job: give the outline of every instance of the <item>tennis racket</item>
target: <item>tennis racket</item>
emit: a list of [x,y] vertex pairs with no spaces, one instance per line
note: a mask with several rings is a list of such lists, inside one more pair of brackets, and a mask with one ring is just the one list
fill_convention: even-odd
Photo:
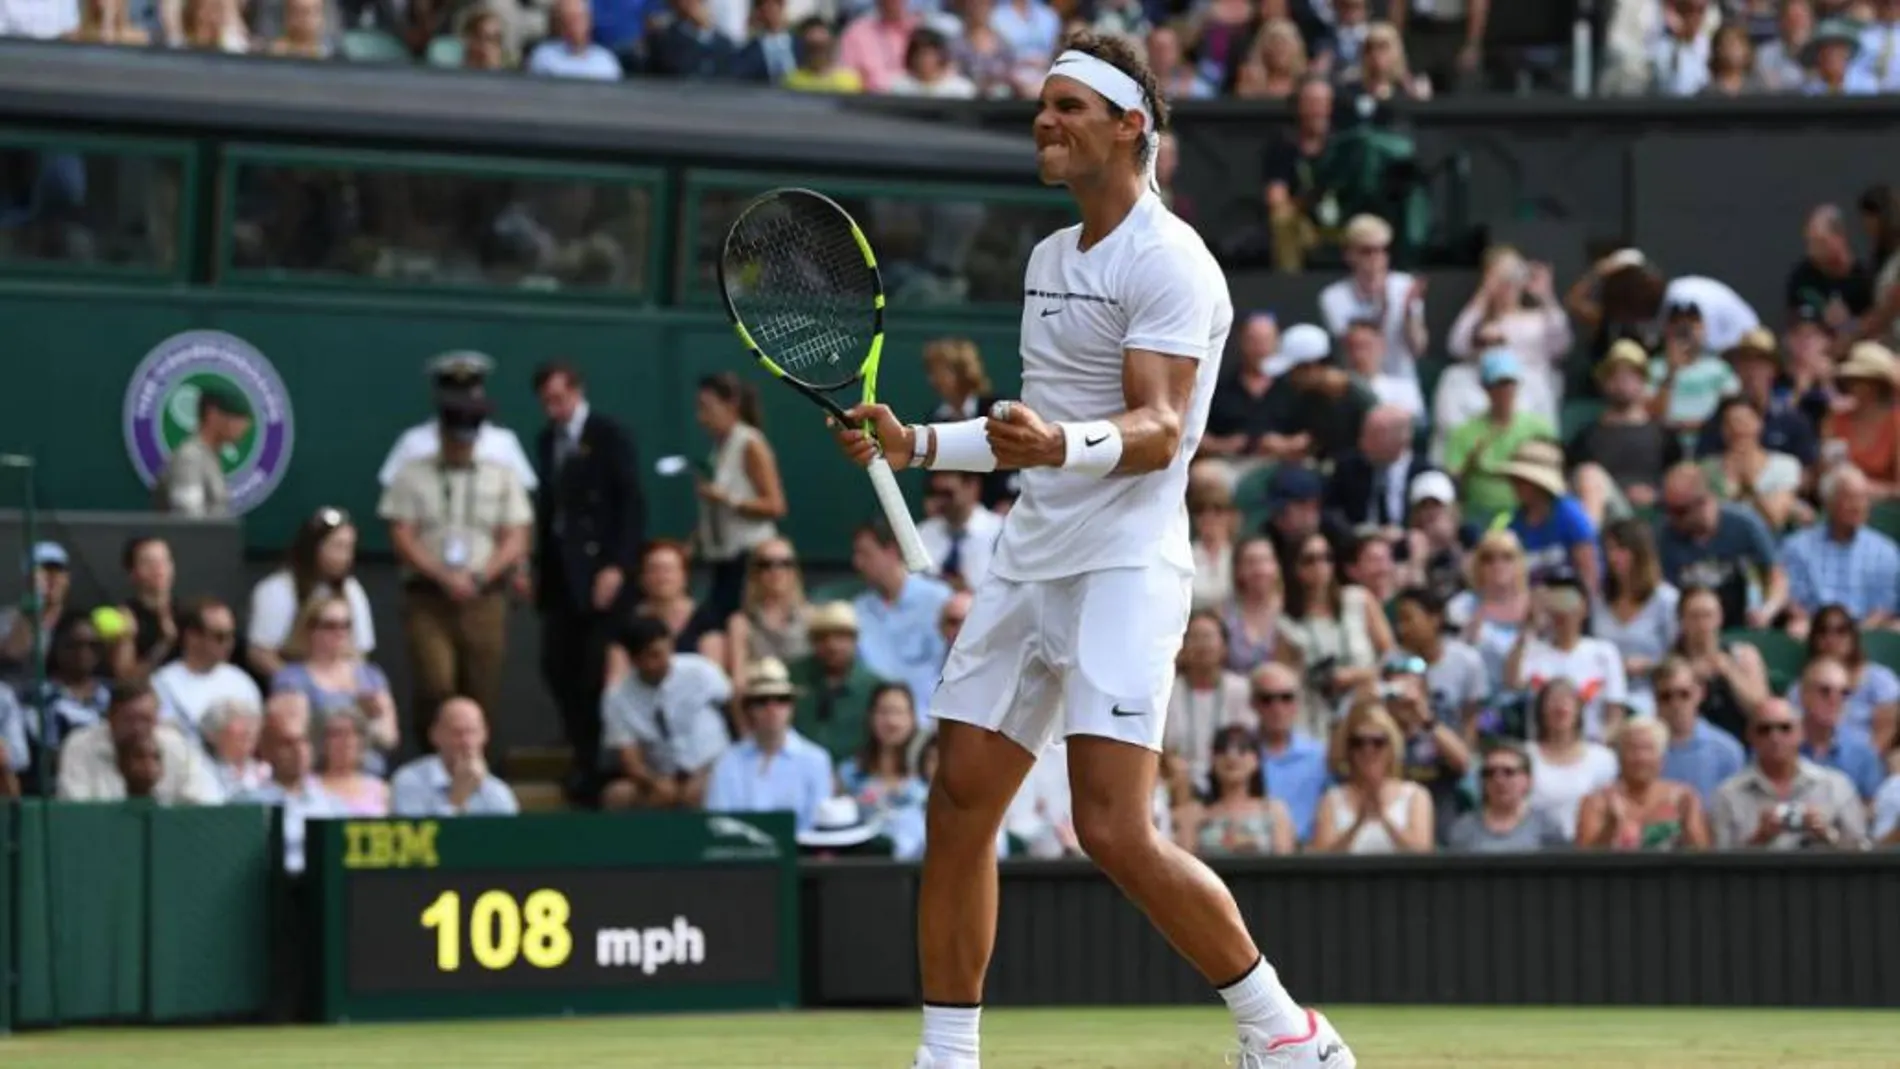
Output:
[[[861,384],[861,403],[876,402],[876,380],[884,335],[883,316],[885,297],[874,253],[856,221],[835,201],[809,189],[780,187],[747,203],[726,234],[718,267],[721,294],[730,319],[741,340],[761,367],[825,410],[842,425],[848,423],[843,406],[831,396]],[[932,566],[890,466],[881,451],[866,468],[876,496],[910,571],[925,572]]]

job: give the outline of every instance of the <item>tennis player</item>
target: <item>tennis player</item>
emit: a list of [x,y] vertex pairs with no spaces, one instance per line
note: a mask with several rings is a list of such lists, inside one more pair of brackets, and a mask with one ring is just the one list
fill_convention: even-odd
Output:
[[[1192,565],[1185,500],[1188,463],[1201,438],[1233,313],[1224,276],[1198,234],[1162,204],[1151,171],[1168,112],[1151,73],[1126,40],[1083,33],[1071,38],[1049,72],[1033,129],[1042,180],[1069,188],[1083,221],[1042,240],[1028,260],[1021,332],[1023,400],[999,403],[988,418],[906,427],[883,405],[860,406],[849,415],[872,424],[892,466],[964,471],[1021,470],[1021,490],[929,706],[939,721],[940,767],[929,797],[919,925],[924,1004],[923,1041],[912,1069],[978,1069],[980,1002],[994,942],[998,895],[995,842],[1007,808],[1039,754],[1058,732],[1066,736],[1074,828],[1082,848],[1220,992],[1236,1017],[1245,1069],[1352,1069],[1356,1059],[1324,1017],[1297,1004],[1256,947],[1228,889],[1209,868],[1158,833],[1150,817],[1167,702],[1190,608]],[[838,433],[848,456],[867,464],[875,447],[859,430]]]

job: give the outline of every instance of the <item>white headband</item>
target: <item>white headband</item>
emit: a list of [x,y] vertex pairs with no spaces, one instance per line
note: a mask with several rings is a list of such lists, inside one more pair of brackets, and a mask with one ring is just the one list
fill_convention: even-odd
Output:
[[1150,188],[1159,189],[1156,174],[1156,164],[1159,153],[1159,136],[1154,113],[1141,86],[1135,79],[1106,61],[1076,50],[1067,50],[1058,56],[1049,72],[1049,77],[1058,75],[1072,79],[1092,89],[1121,110],[1139,112],[1145,118],[1144,135],[1146,146],[1145,178]]

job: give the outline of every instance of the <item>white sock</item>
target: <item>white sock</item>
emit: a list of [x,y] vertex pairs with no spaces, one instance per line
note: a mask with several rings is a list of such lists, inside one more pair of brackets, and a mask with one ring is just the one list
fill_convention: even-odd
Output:
[[1307,1030],[1307,1013],[1282,986],[1275,970],[1263,957],[1247,974],[1238,981],[1219,990],[1241,1031],[1259,1039],[1271,1039],[1303,1035]]
[[980,1006],[970,1007],[937,1006],[926,1003],[923,1007],[923,1022],[922,1043],[932,1056],[956,1069],[975,1065],[979,1052],[979,1030]]

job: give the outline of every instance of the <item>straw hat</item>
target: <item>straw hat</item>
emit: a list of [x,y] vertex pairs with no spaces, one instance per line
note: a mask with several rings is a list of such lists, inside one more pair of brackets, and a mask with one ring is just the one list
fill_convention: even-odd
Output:
[[767,656],[756,661],[749,666],[745,678],[744,694],[747,699],[762,698],[796,698],[800,690],[792,683],[787,667],[779,658]]
[[1564,470],[1564,455],[1561,447],[1554,442],[1539,439],[1524,442],[1516,451],[1510,461],[1501,468],[1499,474],[1525,481],[1546,491],[1555,497],[1563,497],[1568,491]]
[[834,601],[815,606],[808,615],[807,632],[812,635],[842,632],[856,634],[860,630],[854,608],[848,602]]
[[1650,359],[1648,353],[1638,341],[1625,338],[1614,343],[1596,367],[1595,376],[1600,382],[1606,380],[1619,368],[1629,367],[1647,376]]
[[1737,343],[1723,353],[1723,358],[1731,362],[1741,357],[1752,356],[1768,360],[1772,363],[1779,363],[1779,346],[1773,333],[1766,329],[1757,327],[1744,333]]
[[1836,379],[1843,381],[1855,379],[1874,381],[1893,388],[1900,379],[1900,362],[1888,348],[1876,342],[1865,341],[1853,345],[1847,358],[1836,371]]

